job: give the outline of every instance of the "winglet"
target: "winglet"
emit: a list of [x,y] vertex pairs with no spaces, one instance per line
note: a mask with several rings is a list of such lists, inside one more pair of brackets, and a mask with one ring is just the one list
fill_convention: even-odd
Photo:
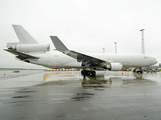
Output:
[[61,41],[57,36],[50,36],[51,39],[56,49],[57,50],[62,52],[63,51],[70,51],[68,49]]

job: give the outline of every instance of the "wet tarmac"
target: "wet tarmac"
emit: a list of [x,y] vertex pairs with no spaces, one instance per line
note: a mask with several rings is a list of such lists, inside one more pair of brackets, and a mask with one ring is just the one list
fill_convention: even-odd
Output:
[[80,71],[44,71],[38,70],[30,71],[22,70],[18,73],[14,73],[11,71],[0,71],[0,119],[5,120],[22,120],[20,119],[26,120],[30,119],[31,120],[51,120],[99,120],[97,119],[106,120],[161,120],[161,73],[144,73],[143,78],[141,79],[136,79],[131,72],[97,72],[97,77],[84,77],[80,75]]

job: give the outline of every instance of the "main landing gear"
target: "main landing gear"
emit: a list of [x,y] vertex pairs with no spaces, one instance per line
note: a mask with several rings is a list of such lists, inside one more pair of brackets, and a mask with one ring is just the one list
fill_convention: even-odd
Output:
[[95,71],[87,70],[82,70],[81,73],[83,76],[88,76],[95,77],[96,76],[96,72]]

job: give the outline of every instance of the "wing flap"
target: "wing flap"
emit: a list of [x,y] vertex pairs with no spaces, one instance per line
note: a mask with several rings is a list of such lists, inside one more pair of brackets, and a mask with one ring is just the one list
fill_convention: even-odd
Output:
[[77,59],[78,62],[82,62],[82,64],[83,64],[87,67],[91,67],[92,65],[92,67],[96,66],[94,67],[99,66],[100,63],[105,63],[106,61],[93,57],[88,55],[73,51],[69,51],[69,52],[65,54],[67,55],[76,59]]
[[105,61],[91,56],[77,52],[73,51],[68,51],[70,52],[66,54],[74,58],[76,58],[78,62],[82,62],[84,60],[96,63],[105,62]]

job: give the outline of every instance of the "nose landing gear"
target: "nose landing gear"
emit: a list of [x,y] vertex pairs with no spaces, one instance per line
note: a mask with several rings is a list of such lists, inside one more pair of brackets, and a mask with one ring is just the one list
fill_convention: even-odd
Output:
[[137,79],[142,79],[143,75],[143,69],[142,71],[141,67],[137,68],[136,67],[133,71],[134,75],[136,78]]
[[137,68],[136,68],[132,71],[135,73],[141,73],[142,75],[143,71],[141,68],[141,67]]

